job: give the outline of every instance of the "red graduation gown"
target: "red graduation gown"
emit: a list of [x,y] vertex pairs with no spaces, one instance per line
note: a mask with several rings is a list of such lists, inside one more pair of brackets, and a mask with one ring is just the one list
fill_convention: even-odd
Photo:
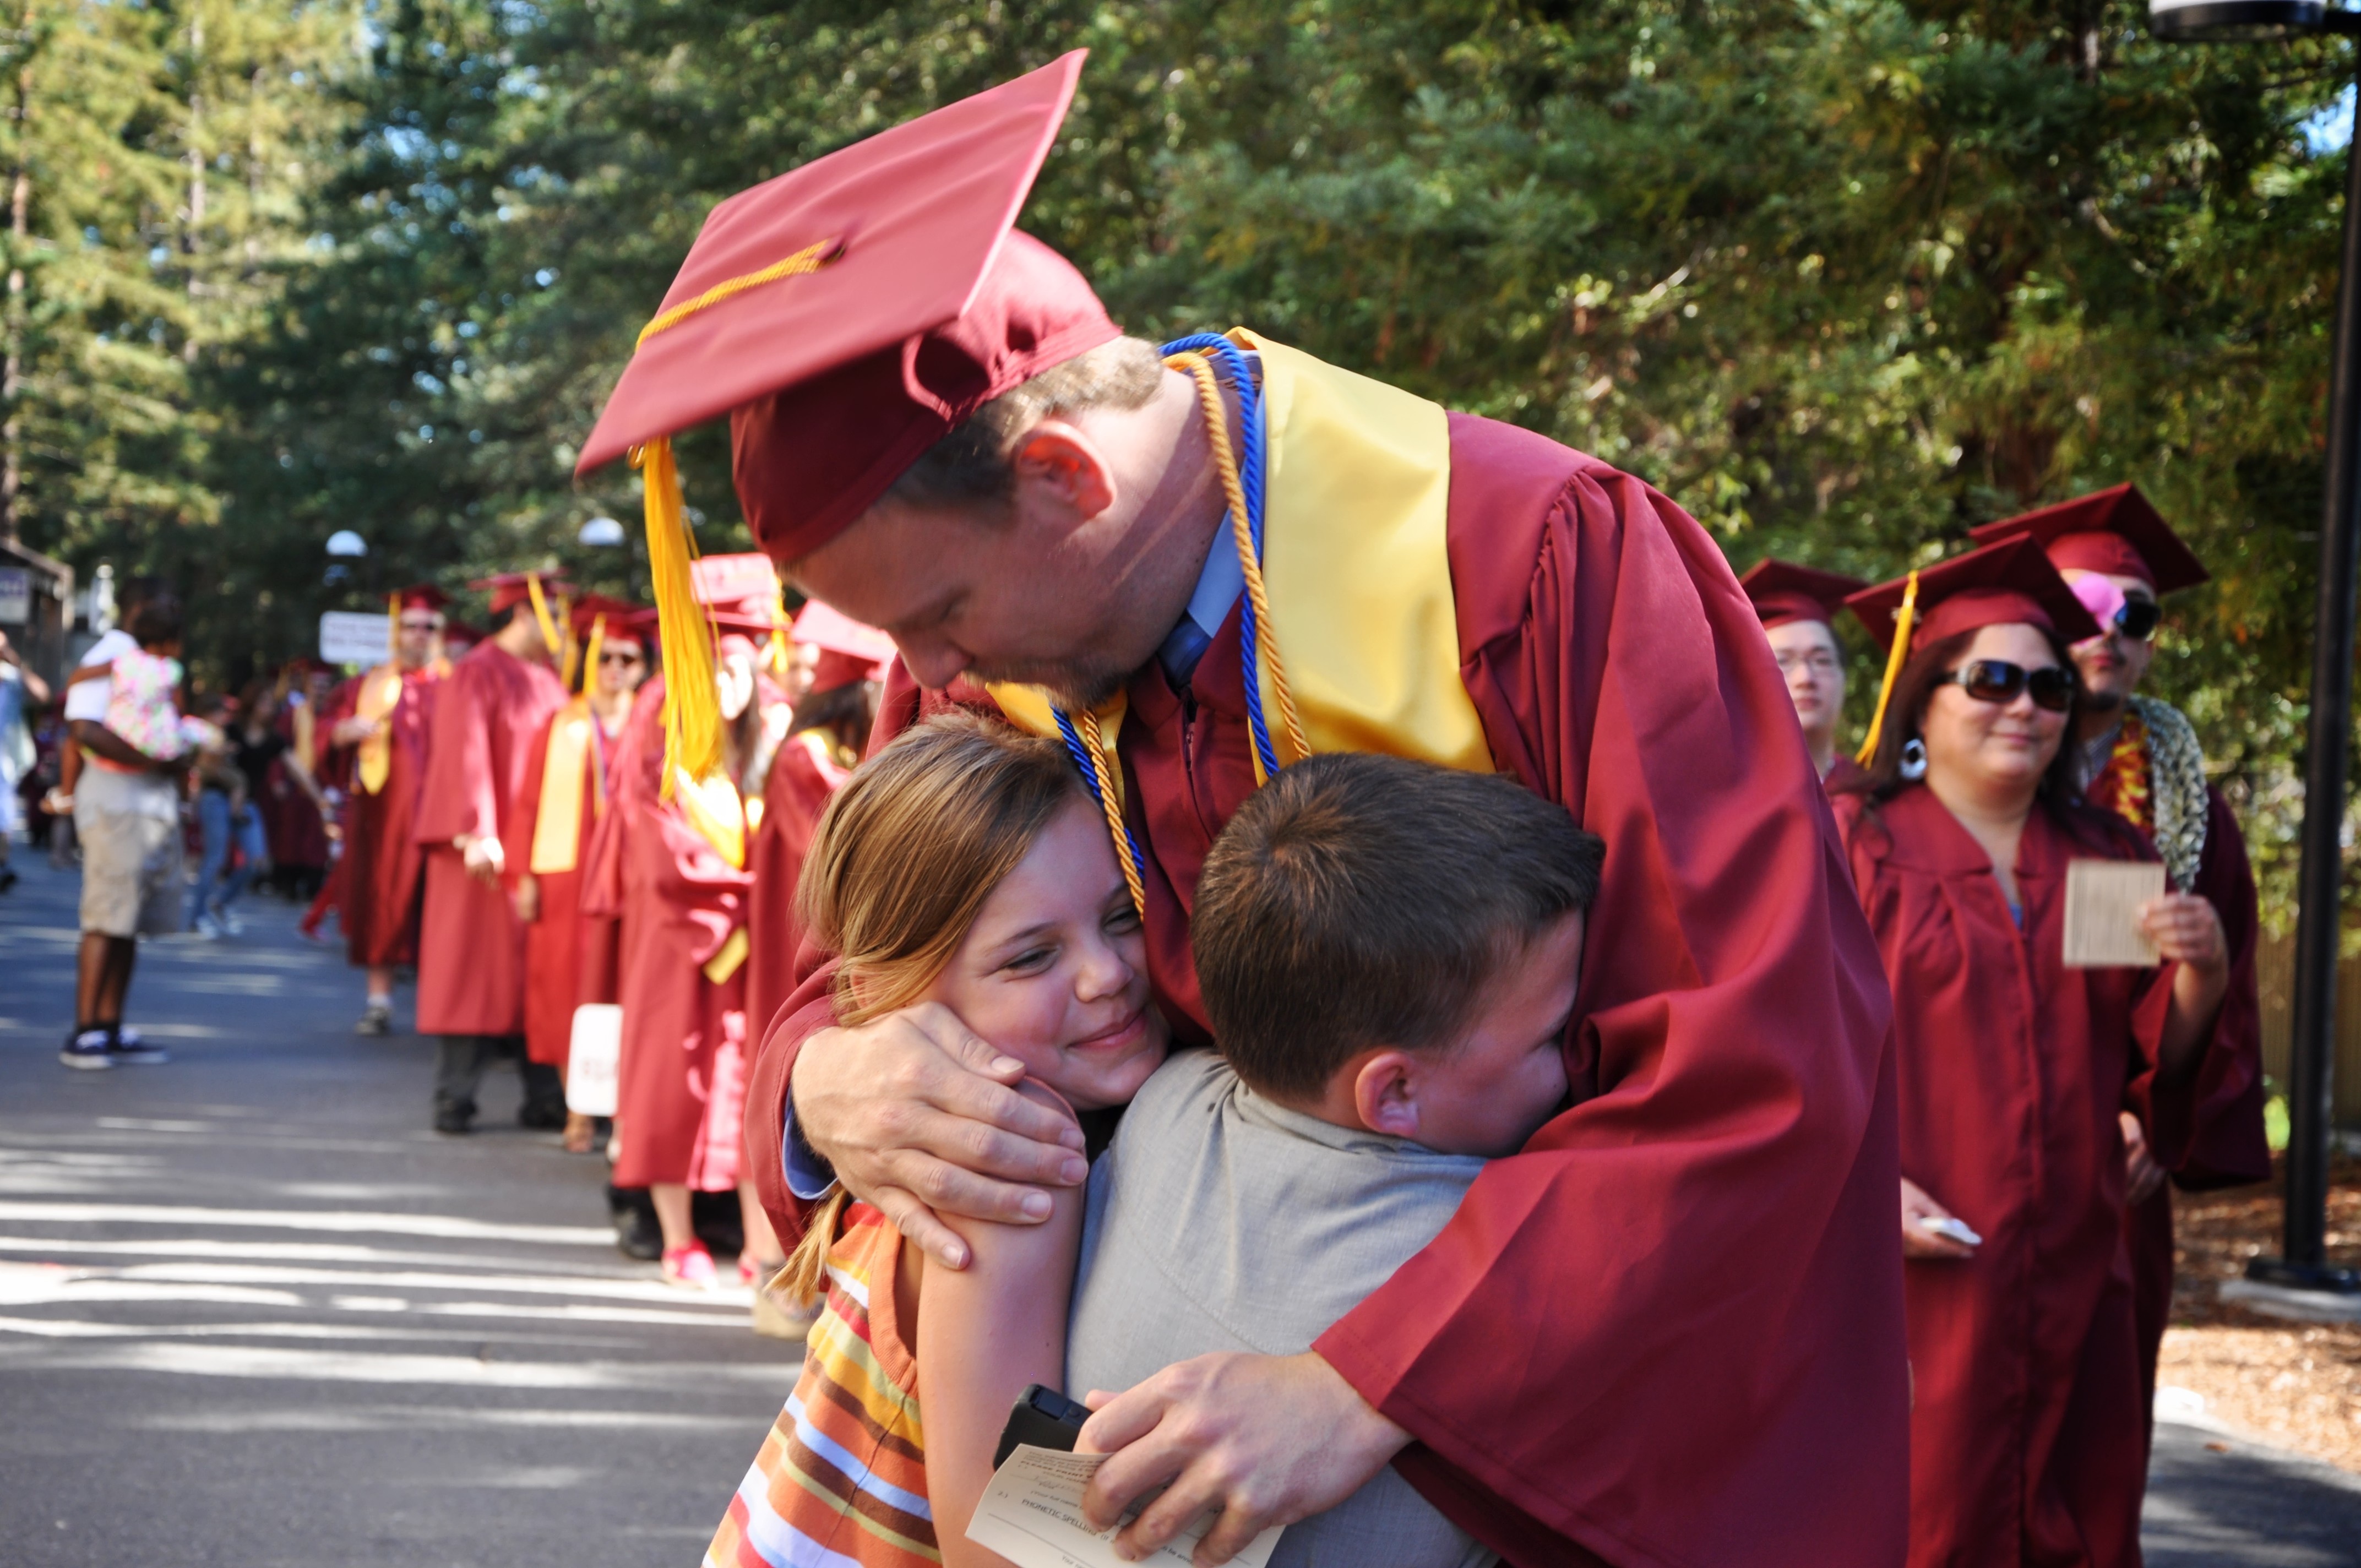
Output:
[[733,1189],[740,1179],[748,1052],[744,963],[721,982],[708,979],[702,969],[744,925],[752,876],[730,864],[688,821],[678,804],[660,799],[664,740],[661,675],[644,685],[612,755],[610,807],[593,835],[583,905],[592,915],[620,916],[622,1025],[617,1119],[621,1149],[611,1180],[625,1189],[671,1182],[710,1192]]
[[[351,963],[362,967],[407,965],[415,961],[423,868],[423,854],[412,835],[417,798],[423,780],[428,728],[438,673],[433,667],[403,673],[401,695],[386,718],[389,729],[388,772],[382,788],[372,795],[359,785],[357,745],[333,749],[337,766],[349,775],[341,816],[346,835],[335,874],[341,883],[337,903]],[[339,685],[321,723],[329,729],[356,713],[362,676]]]
[[[573,1013],[578,1003],[584,949],[596,942],[609,922],[587,920],[581,910],[581,889],[588,846],[603,796],[598,778],[608,745],[593,715],[594,738],[570,786],[577,792],[577,835],[573,870],[534,873],[539,895],[535,919],[526,924],[524,1032],[528,1059],[563,1069],[568,1061]],[[528,872],[544,794],[547,758],[553,732],[568,709],[562,707],[543,724],[531,742],[503,837],[503,850],[511,877]]]
[[[1517,1157],[1489,1164],[1443,1234],[1315,1346],[1364,1397],[1418,1438],[1396,1466],[1458,1522],[1518,1563],[1844,1565],[1898,1563],[1905,1534],[1906,1415],[1889,1000],[1821,790],[1757,618],[1710,537],[1667,499],[1599,462],[1523,430],[1454,413],[1447,538],[1463,678],[1499,768],[1569,810],[1609,845],[1568,1058],[1577,1101]],[[1147,933],[1155,991],[1183,1040],[1205,1038],[1185,920],[1210,840],[1253,787],[1234,612],[1182,695],[1152,665],[1133,680],[1121,738],[1128,816],[1148,858]],[[779,1155],[792,1047],[828,1016],[818,976],[783,1011],[758,1064],[749,1148],[774,1223],[796,1234]],[[922,706],[897,663],[880,733],[909,722]]]
[[2258,931],[2257,899],[2247,852],[2234,813],[2219,792],[2210,788],[2207,839],[2191,891],[2212,901],[2223,922],[2232,961],[2231,978],[2215,1031],[2214,1042],[2194,1087],[2191,1148],[2169,1182],[2130,1212],[2129,1227],[2145,1405],[2150,1410],[2161,1343],[2171,1312],[2175,1260],[2171,1189],[2201,1191],[2269,1179],[2272,1166],[2265,1129],[2258,998],[2255,963]]
[[467,875],[453,839],[460,835],[500,837],[512,807],[531,739],[567,696],[556,675],[541,663],[522,661],[487,640],[460,659],[435,694],[425,775],[413,826],[413,839],[425,853],[425,894],[421,925],[417,1028],[422,1035],[520,1036],[523,1031],[524,927],[515,917],[506,885],[487,885]]
[[752,948],[747,969],[747,1017],[759,1033],[795,989],[801,929],[794,913],[801,870],[827,802],[850,773],[827,754],[827,743],[814,731],[788,736],[774,758],[763,790],[763,818],[749,851],[748,871],[752,878],[748,925]]
[[[2117,1115],[2129,1094],[2151,1098],[2152,1065],[2169,999],[2169,970],[2069,969],[2062,964],[2065,877],[2072,858],[2154,859],[2142,839],[2113,815],[2080,806],[2037,807],[2025,828],[2016,866],[2024,927],[2014,923],[1988,856],[1928,789],[1911,785],[1874,810],[1858,795],[1837,804],[1859,890],[1894,989],[1904,1173],[1985,1238],[1974,1259],[1905,1264],[1915,1402],[1910,1433],[1913,1568],[1993,1564],[2136,1565],[2146,1457],[2129,1266],[2124,1241],[2125,1152]],[[2169,1165],[2187,1151],[2191,1092],[2153,1091],[2158,1157]]]
[[[330,862],[329,844],[320,809],[294,779],[290,763],[302,751],[301,736],[291,706],[278,716],[273,728],[288,743],[289,750],[274,759],[265,775],[267,843],[274,870],[324,869]],[[316,753],[325,738],[317,722],[313,725],[314,754],[300,756],[303,765],[318,775],[322,758]]]

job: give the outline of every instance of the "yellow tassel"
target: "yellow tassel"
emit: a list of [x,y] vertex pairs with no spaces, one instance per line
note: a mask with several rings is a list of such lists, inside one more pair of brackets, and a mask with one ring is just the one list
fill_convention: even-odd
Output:
[[664,720],[665,749],[661,791],[664,799],[674,798],[675,779],[684,773],[693,781],[703,779],[720,763],[722,739],[715,683],[716,642],[711,620],[694,596],[690,570],[693,549],[669,437],[658,437],[633,450],[631,461],[642,471],[647,543],[665,668]]
[[1918,588],[1918,574],[1915,569],[1907,576],[1904,597],[1896,616],[1894,636],[1877,704],[1865,740],[1855,759],[1863,768],[1872,764],[1877,751],[1883,726],[1899,675],[1909,656],[1909,643],[1915,621],[1916,600]]
[[782,587],[777,595],[774,609],[774,623],[766,652],[766,662],[774,679],[784,684],[786,680],[791,660],[791,652],[786,635],[789,620]]
[[537,573],[528,572],[526,577],[528,592],[533,610],[547,651],[554,656],[561,650],[562,644]]
[[599,673],[599,663],[602,654],[603,636],[606,619],[603,612],[595,616],[586,647],[582,683],[582,690],[585,696],[592,694]]
[[400,656],[400,643],[401,596],[397,594],[389,595],[389,626],[388,663],[398,663]]

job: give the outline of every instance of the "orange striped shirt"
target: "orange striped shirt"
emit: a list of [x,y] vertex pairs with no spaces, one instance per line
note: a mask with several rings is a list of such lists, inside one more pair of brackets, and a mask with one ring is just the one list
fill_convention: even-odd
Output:
[[894,1224],[866,1204],[848,1205],[841,1232],[828,1255],[825,1303],[807,1337],[807,1359],[797,1385],[741,1482],[705,1556],[706,1568],[906,1568],[941,1563],[928,1498],[915,1361],[895,1317],[895,1288],[901,1238]]

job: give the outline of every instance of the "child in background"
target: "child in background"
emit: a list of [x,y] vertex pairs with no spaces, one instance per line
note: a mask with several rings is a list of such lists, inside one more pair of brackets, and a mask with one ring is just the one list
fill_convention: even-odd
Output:
[[[1144,938],[1097,805],[1060,746],[968,715],[943,715],[910,729],[857,770],[827,806],[801,876],[797,897],[809,935],[837,958],[838,1019],[851,1025],[914,1006],[966,1027],[1027,1068],[1022,1091],[1092,1127],[1126,1102],[1163,1059],[1169,1036],[1149,1000]],[[795,1564],[995,1565],[1004,1560],[964,1540],[966,1523],[992,1473],[991,1456],[1010,1406],[1027,1383],[1058,1384],[1082,1194],[1060,1191],[1046,1224],[1013,1227],[946,1216],[970,1245],[972,1263],[958,1273],[933,1269],[879,1212],[839,1196],[818,1212],[783,1276],[804,1295],[826,1288],[800,1380],[707,1550],[711,1568]]]
[[[1066,1354],[1069,1390],[1126,1391],[1180,1360],[1216,1352],[1299,1355],[1439,1234],[1488,1160],[1515,1153],[1562,1107],[1569,1090],[1564,1054],[1603,846],[1560,808],[1508,780],[1374,754],[1311,757],[1276,776],[1235,814],[1210,851],[1197,891],[1191,932],[1201,992],[1220,1053],[1179,1052],[1137,1091],[1108,1155],[1093,1168]],[[1340,1505],[1287,1529],[1270,1563],[1435,1568],[1498,1562],[1388,1467]],[[1115,1402],[1092,1426],[1119,1443],[1148,1435]],[[1515,1346],[1499,1346],[1501,1366],[1515,1367]]]

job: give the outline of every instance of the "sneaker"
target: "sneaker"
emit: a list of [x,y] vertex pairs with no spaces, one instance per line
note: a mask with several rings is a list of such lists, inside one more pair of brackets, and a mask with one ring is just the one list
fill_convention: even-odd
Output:
[[392,1032],[390,1003],[385,1005],[368,1005],[355,1027],[355,1034],[365,1036],[387,1036]]
[[197,915],[193,924],[193,930],[196,936],[204,940],[220,940],[227,934],[221,921],[210,913]]
[[433,1129],[440,1134],[457,1135],[468,1134],[471,1129],[476,1109],[472,1103],[456,1103],[438,1102],[434,1110]]
[[661,1256],[662,1274],[665,1283],[690,1289],[708,1290],[719,1288],[718,1276],[712,1256],[701,1242],[694,1242],[679,1247],[664,1249]]
[[243,935],[246,928],[241,919],[233,912],[225,909],[219,916],[219,924],[221,928],[227,936],[236,937]]
[[102,1027],[80,1030],[71,1035],[60,1055],[60,1063],[70,1068],[81,1069],[106,1069],[115,1066],[115,1058],[110,1049],[110,1036],[107,1030]]
[[150,1065],[165,1062],[170,1058],[166,1048],[146,1042],[135,1027],[119,1025],[110,1031],[109,1054],[115,1062],[129,1065]]
[[18,874],[11,868],[4,864],[0,864],[0,894],[5,894],[13,888],[18,881]]

